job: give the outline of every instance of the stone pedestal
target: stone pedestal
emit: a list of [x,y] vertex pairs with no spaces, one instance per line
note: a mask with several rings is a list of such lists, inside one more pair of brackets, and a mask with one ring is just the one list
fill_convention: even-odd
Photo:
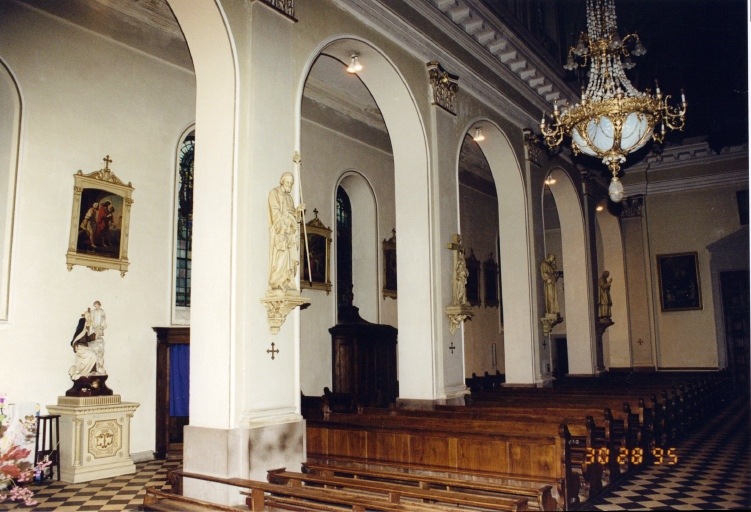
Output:
[[136,469],[130,454],[130,422],[134,412],[140,404],[129,402],[121,402],[120,395],[78,397],[60,396],[56,405],[47,405],[50,414],[60,414],[60,444],[59,448],[61,481],[76,483],[134,473]]

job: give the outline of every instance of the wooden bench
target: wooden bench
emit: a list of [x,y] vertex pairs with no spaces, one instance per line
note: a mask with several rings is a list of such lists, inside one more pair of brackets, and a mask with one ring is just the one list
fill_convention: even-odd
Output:
[[390,502],[399,503],[408,500],[415,500],[419,503],[434,503],[451,506],[474,507],[490,510],[507,511],[519,511],[528,510],[527,497],[502,495],[490,496],[450,490],[427,489],[392,481],[377,480],[321,474],[310,474],[288,471],[283,468],[269,471],[268,476],[269,482],[282,485],[299,486],[320,486],[329,489],[341,489],[356,492],[360,491],[371,494],[383,495],[388,498]]
[[302,469],[304,473],[316,475],[335,476],[343,476],[362,479],[400,483],[415,486],[421,489],[440,489],[493,496],[524,498],[528,503],[528,507],[533,510],[556,510],[557,503],[551,492],[553,486],[549,484],[530,483],[525,486],[520,484],[514,485],[508,483],[504,484],[470,479],[472,475],[460,474],[454,474],[450,476],[441,476],[400,467],[380,465],[380,469],[338,464],[329,462],[325,464],[308,461],[303,464]]
[[330,457],[407,466],[416,465],[434,470],[478,472],[508,478],[516,476],[535,478],[544,483],[556,482],[557,497],[563,509],[579,503],[580,476],[571,465],[565,465],[567,447],[559,436],[557,428],[551,429],[551,424],[523,425],[493,421],[437,418],[332,414],[329,420],[308,420],[306,425],[307,437],[307,454],[309,459],[324,460]]
[[147,487],[142,506],[138,508],[143,511],[172,512],[203,512],[212,511],[237,512],[238,508],[213,503],[201,500],[185,497],[177,494],[165,492],[150,486]]
[[[456,512],[456,508],[433,503],[409,503],[400,501],[400,496],[394,495],[390,496],[376,493],[354,492],[338,489],[283,485],[242,478],[223,478],[177,470],[173,470],[174,477],[182,479],[189,478],[218,483],[241,488],[240,494],[246,496],[245,501],[251,512],[279,509],[285,510],[306,511],[314,510],[332,512],[350,511],[359,512],[373,511],[396,512]],[[238,507],[229,507],[202,502],[207,506],[215,506],[224,508],[208,508],[205,510],[230,510],[237,512]],[[181,497],[186,504],[197,500]],[[170,510],[191,510],[187,508]]]

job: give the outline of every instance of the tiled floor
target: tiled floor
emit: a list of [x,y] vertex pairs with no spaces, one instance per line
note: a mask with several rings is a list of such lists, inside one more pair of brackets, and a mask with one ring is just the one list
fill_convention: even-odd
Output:
[[749,442],[749,400],[745,398],[727,408],[677,447],[678,463],[674,465],[654,465],[643,469],[597,499],[592,500],[580,509],[590,511],[659,510],[751,510],[751,446]]
[[[659,510],[751,510],[751,453],[749,439],[749,404],[744,398],[714,418],[687,440],[678,446],[678,465],[650,466],[629,477],[615,488],[579,509],[588,511]],[[167,490],[166,472],[182,464],[180,459],[168,459],[137,464],[137,473],[109,479],[77,484],[67,484],[55,481],[31,487],[39,504],[31,509],[37,511],[106,511],[137,510],[143,499],[146,485],[150,485]],[[0,503],[0,511],[30,509],[14,502]]]
[[167,471],[181,465],[181,459],[168,459],[151,461],[136,464],[137,470],[135,474],[125,475],[109,479],[96,480],[84,483],[72,484],[56,481],[48,481],[40,485],[31,485],[30,489],[34,492],[34,497],[39,503],[33,507],[27,507],[16,502],[0,502],[0,510],[22,510],[71,512],[76,511],[121,511],[126,510],[135,511],[143,502],[146,486],[154,486],[161,489],[170,490],[165,476]]

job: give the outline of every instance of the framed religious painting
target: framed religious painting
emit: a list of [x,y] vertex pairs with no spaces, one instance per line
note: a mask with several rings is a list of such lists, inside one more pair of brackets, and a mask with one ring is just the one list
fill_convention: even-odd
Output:
[[[305,229],[301,230],[301,252],[302,272],[300,278],[300,287],[318,290],[325,290],[328,295],[332,288],[330,277],[330,248],[332,240],[331,236],[332,230],[324,225],[318,217],[318,209],[313,209],[315,218],[305,224]],[[307,234],[307,248],[304,240]]]
[[470,253],[468,257],[466,257],[466,263],[468,274],[466,285],[466,297],[468,302],[473,306],[479,306],[481,303],[480,293],[481,273],[481,263],[475,256],[473,250],[470,249]]
[[102,271],[110,269],[117,270],[124,276],[129,267],[128,254],[129,218],[131,209],[133,188],[130,183],[126,184],[119,179],[109,167],[112,161],[108,156],[104,158],[105,167],[97,171],[87,174],[80,170],[74,175],[74,189],[69,242],[66,260],[68,271],[76,265],[81,265],[97,271]]
[[384,239],[382,243],[384,271],[384,278],[382,290],[383,299],[387,297],[397,299],[397,271],[396,248],[396,238],[395,229],[392,229],[392,237],[389,239]]
[[663,312],[693,310],[702,310],[702,305],[697,253],[693,252],[657,255],[661,308]]

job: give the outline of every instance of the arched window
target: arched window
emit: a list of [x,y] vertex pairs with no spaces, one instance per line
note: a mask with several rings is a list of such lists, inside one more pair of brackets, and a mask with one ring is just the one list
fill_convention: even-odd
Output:
[[192,218],[193,210],[193,181],[195,140],[194,131],[190,131],[185,137],[181,143],[178,151],[176,189],[177,196],[176,200],[177,210],[175,256],[174,293],[174,301],[175,311],[173,323],[187,323],[189,316],[191,289]]
[[337,189],[336,200],[337,266],[337,299],[339,309],[343,306],[351,305],[349,298],[352,288],[353,283],[352,272],[352,210],[349,197],[343,188],[340,185]]

